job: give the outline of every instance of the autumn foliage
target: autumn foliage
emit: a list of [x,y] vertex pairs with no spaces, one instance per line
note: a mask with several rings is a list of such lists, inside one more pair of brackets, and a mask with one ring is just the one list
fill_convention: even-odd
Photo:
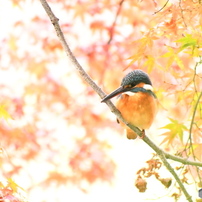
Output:
[[[29,193],[37,187],[44,189],[48,186],[52,186],[56,189],[61,186],[71,184],[86,192],[90,186],[100,182],[110,183],[114,182],[117,167],[116,162],[110,154],[114,143],[109,136],[119,134],[124,138],[123,131],[116,122],[116,117],[111,118],[110,110],[104,105],[100,103],[100,98],[79,76],[66,56],[52,25],[42,6],[40,1],[8,0],[0,5],[0,13],[2,13],[0,45],[0,116],[2,120],[0,125],[1,169],[0,199],[7,199],[13,202],[24,201],[21,192]],[[63,32],[72,51],[84,69],[91,77],[107,94],[119,86],[122,77],[132,69],[142,69],[150,75],[160,106],[155,126],[155,134],[150,134],[162,149],[178,156],[195,161],[202,161],[202,146],[201,142],[202,132],[202,72],[201,68],[202,42],[202,2],[189,0],[183,1],[144,0],[140,1],[128,0],[76,0],[72,1],[50,0],[50,5],[59,22]],[[174,179],[160,174],[163,165],[155,154],[144,166],[133,172],[136,177],[134,183],[134,189],[138,188],[141,193],[147,191],[147,179],[152,176],[164,186],[169,188]],[[189,187],[194,186],[197,191],[202,185],[201,178],[201,168],[192,166],[175,164],[173,166],[184,184]],[[172,190],[166,197],[171,196],[177,200],[182,196],[181,191]],[[26,185],[22,190],[21,183]]]

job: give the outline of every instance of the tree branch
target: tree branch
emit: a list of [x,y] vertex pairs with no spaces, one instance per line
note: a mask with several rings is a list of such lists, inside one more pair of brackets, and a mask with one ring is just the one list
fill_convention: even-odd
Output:
[[63,33],[58,22],[59,20],[54,14],[51,9],[46,0],[40,0],[42,5],[50,19],[55,29],[57,35],[64,49],[66,54],[67,54],[67,58],[71,61],[71,63],[77,70],[81,77],[82,78],[95,90],[102,99],[106,94],[96,85],[96,84],[90,77],[83,69],[76,59],[72,52],[71,51],[66,41]]
[[109,39],[107,43],[108,44],[110,44],[113,38],[114,34],[114,32],[117,20],[119,15],[121,11],[124,0],[121,0],[118,6],[118,7],[114,21],[111,27],[111,30]]
[[[83,69],[72,53],[66,41],[58,22],[59,20],[54,14],[46,1],[47,0],[40,0],[42,5],[43,6],[51,21],[56,31],[58,37],[66,53],[68,58],[71,62],[72,64],[77,70],[80,75],[94,90],[101,98],[104,98],[106,95],[96,84]],[[165,166],[170,172],[176,180],[181,189],[186,197],[188,201],[192,202],[191,196],[189,195],[181,181],[178,176],[174,170],[170,165],[167,160],[168,159],[169,159],[180,162],[184,164],[197,166],[202,167],[202,163],[193,161],[190,161],[167,153],[162,150],[157,146],[146,136],[142,138],[145,143],[146,143],[158,154]],[[142,133],[138,128],[126,122],[121,115],[121,114],[116,108],[110,100],[109,99],[106,103],[110,109],[117,117],[120,120],[133,130],[141,137]]]
[[169,1],[170,0],[166,0],[168,1],[163,5],[164,6],[157,11],[153,13],[156,14],[161,11],[165,8]]

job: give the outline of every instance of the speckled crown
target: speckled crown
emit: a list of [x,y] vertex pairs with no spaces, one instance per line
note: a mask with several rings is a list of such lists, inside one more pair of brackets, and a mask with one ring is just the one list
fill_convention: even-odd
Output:
[[152,85],[151,81],[148,75],[148,74],[143,71],[139,69],[138,69],[136,70],[135,70],[129,73],[122,79],[121,86],[126,86],[128,85],[135,86],[140,83],[142,82],[146,84]]

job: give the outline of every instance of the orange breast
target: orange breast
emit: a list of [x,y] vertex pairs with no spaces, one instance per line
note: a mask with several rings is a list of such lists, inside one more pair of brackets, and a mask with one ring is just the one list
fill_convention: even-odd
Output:
[[129,123],[141,129],[148,129],[151,125],[154,119],[157,112],[157,99],[148,93],[142,92],[137,92],[130,96],[126,94],[122,94],[118,101],[117,102],[116,106],[117,108],[121,113],[124,119]]

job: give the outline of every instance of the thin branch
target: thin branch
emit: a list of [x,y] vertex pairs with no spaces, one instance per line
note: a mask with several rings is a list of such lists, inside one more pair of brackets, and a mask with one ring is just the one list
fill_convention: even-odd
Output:
[[113,23],[111,27],[111,30],[109,39],[107,43],[108,44],[110,44],[113,38],[114,34],[114,32],[117,20],[119,15],[121,11],[124,0],[121,0],[118,6],[119,6],[117,10],[115,18]]
[[[202,92],[201,92],[198,97],[197,101],[195,105],[193,114],[190,127],[189,131],[190,143],[194,159],[195,161],[196,157],[197,156],[195,156],[192,142],[191,133],[192,135],[192,130],[193,126],[196,113],[197,107],[198,109],[199,102],[202,96]],[[200,183],[201,181],[201,177],[199,172],[199,168],[197,167],[196,167],[198,176],[199,178]]]
[[182,7],[181,3],[182,5],[182,1],[180,0],[179,1],[179,5],[181,13],[181,15],[183,22],[186,28],[187,26],[187,24],[186,24],[183,11]]
[[[190,125],[189,134],[190,143],[192,144],[191,138],[192,130],[193,126],[196,113],[200,100],[202,96],[202,91],[199,95],[195,105],[191,121]],[[197,92],[195,84],[196,68],[198,64],[198,62],[195,67],[195,72],[193,80],[195,88],[196,94]]]
[[[158,154],[164,165],[173,176],[181,189],[185,196],[187,200],[187,201],[191,202],[193,201],[192,198],[187,191],[179,177],[175,171],[168,162],[167,159],[168,158],[169,158],[176,161],[183,160],[185,164],[186,162],[186,160],[178,158],[174,156],[168,154],[162,150],[157,146],[146,136],[144,136],[143,139],[144,143],[145,142]],[[128,123],[128,127],[129,127],[133,130],[134,128],[135,127],[129,124]],[[193,163],[195,163],[194,161]]]
[[188,193],[182,182],[177,174],[170,164],[168,162],[166,159],[166,158],[163,152],[160,154],[158,154],[162,161],[164,165],[170,172],[173,176],[181,189],[185,196],[187,200],[187,201],[191,202],[193,201],[192,198]]
[[195,166],[202,167],[202,163],[197,161],[192,161],[179,157],[172,155],[168,153],[164,152],[166,159],[170,159],[175,161],[180,162],[185,165],[190,165]]
[[64,49],[66,54],[67,54],[67,58],[70,60],[72,65],[77,69],[79,74],[80,74],[81,78],[83,78],[98,94],[102,99],[106,94],[96,85],[96,84],[90,77],[83,69],[76,59],[72,52],[71,51],[66,41],[63,33],[58,22],[59,20],[54,14],[51,9],[46,0],[40,0],[42,5],[43,6],[51,21],[54,27],[58,37]]
[[157,11],[153,13],[156,14],[161,11],[165,8],[169,1],[170,0],[166,0],[168,1],[162,6],[164,7],[162,7]]
[[[201,94],[199,94],[195,105],[194,108],[191,121],[190,124],[189,132],[189,136],[184,150],[186,151],[186,148],[188,144],[189,141],[190,143],[190,144],[188,148],[189,148],[189,153],[191,149],[191,152],[194,160],[195,162],[196,158],[193,146],[192,139],[192,130],[193,126],[195,123],[195,117],[199,103],[202,96],[202,92],[199,93]],[[197,62],[194,68],[194,74],[192,82],[194,83],[194,87],[196,95],[198,93],[195,80],[197,74],[196,73],[197,66],[199,65],[199,62]],[[201,180],[200,172],[198,167],[196,167],[197,174],[198,174],[199,181],[201,184],[202,178]],[[190,171],[191,173],[191,169],[189,169]]]
[[[189,132],[189,136],[186,144],[185,145],[185,150],[184,148],[185,152],[188,144],[189,141],[190,143],[189,148],[190,150],[190,146],[192,148],[192,152],[194,156],[194,161],[195,159],[195,157],[193,149],[192,140],[192,130],[194,122],[196,112],[201,96],[200,94],[198,98],[198,99],[194,108],[194,109],[192,117],[190,124]],[[194,69],[194,73],[192,81],[190,81],[188,85],[187,84],[186,89],[193,81],[195,93],[197,93],[197,90],[195,82],[196,74],[196,69],[199,64],[198,61],[195,65]],[[194,98],[193,99],[194,101]]]
[[[66,53],[72,64],[78,71],[78,72],[83,79],[94,89],[101,98],[105,98],[105,94],[96,84],[83,69],[74,56],[71,51],[65,39],[62,31],[59,25],[58,20],[53,13],[46,0],[40,0],[42,5],[47,13],[56,31],[58,37]],[[147,143],[159,156],[166,167],[174,177],[179,185],[185,196],[188,201],[192,202],[191,196],[189,195],[184,186],[175,172],[166,159],[171,159],[175,161],[181,162],[185,164],[193,165],[202,167],[202,163],[189,161],[175,156],[168,154],[162,150],[157,146],[146,136],[142,140]],[[127,123],[123,118],[120,113],[109,99],[106,103],[112,112],[116,115],[118,119],[125,123],[129,127],[133,130],[141,137],[142,133],[138,128],[132,125]]]

